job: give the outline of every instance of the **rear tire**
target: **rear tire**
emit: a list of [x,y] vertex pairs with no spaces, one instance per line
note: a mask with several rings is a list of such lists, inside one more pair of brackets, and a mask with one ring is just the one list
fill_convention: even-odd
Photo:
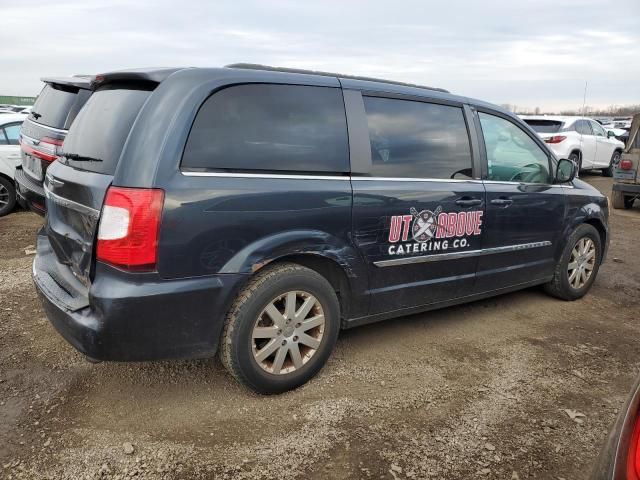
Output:
[[612,177],[613,175],[613,171],[614,165],[618,163],[620,159],[621,155],[620,151],[615,151],[612,156],[610,163],[608,167],[604,169],[602,169],[602,175],[606,177]]
[[10,213],[14,209],[16,202],[16,191],[13,182],[8,179],[4,177],[0,176],[0,217],[4,216]]
[[336,343],[340,326],[340,308],[337,296],[330,283],[315,271],[293,263],[282,263],[266,267],[256,275],[240,293],[227,314],[221,340],[219,355],[224,366],[235,379],[252,390],[264,394],[276,394],[296,388],[313,378],[325,364]]
[[552,296],[569,301],[580,299],[588,292],[596,278],[602,256],[602,245],[599,233],[591,224],[582,224],[576,228],[569,238],[559,261],[556,266],[553,279],[544,286],[545,291]]

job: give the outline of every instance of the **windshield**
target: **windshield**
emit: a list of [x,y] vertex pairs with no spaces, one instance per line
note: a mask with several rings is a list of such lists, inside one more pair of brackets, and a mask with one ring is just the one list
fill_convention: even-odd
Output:
[[81,111],[72,125],[64,142],[62,162],[83,170],[113,175],[125,142],[135,119],[144,103],[151,92],[147,90],[121,89],[106,89],[95,92]]
[[538,133],[556,133],[562,130],[563,125],[563,121],[552,120],[526,119],[523,120]]

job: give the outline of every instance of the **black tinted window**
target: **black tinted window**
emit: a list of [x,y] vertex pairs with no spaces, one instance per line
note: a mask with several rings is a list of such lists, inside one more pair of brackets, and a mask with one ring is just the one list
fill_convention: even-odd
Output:
[[462,109],[457,107],[411,101],[371,97],[364,97],[364,101],[370,135],[371,151],[373,164],[372,175],[383,177],[434,178],[459,178],[471,177],[471,157],[469,139]]
[[63,162],[67,162],[80,169],[101,173],[113,174],[132,125],[142,106],[151,92],[144,90],[116,89],[98,90],[94,93],[78,115],[68,133],[64,142]]
[[524,122],[528,124],[534,130],[538,133],[556,133],[562,130],[563,122],[554,120],[524,119]]
[[590,126],[588,121],[583,120],[578,120],[577,122],[576,120],[574,127],[575,131],[583,135],[593,135],[593,133]]
[[47,84],[42,90],[35,103],[29,118],[41,124],[55,128],[63,129],[67,129],[70,125],[81,107],[89,96],[90,92],[86,90],[75,87],[52,84]]
[[224,170],[265,170],[311,172],[345,172],[349,171],[347,133],[343,99],[339,89],[323,87],[254,84],[229,87],[211,96],[202,106],[195,120],[186,145],[182,162],[182,167]]

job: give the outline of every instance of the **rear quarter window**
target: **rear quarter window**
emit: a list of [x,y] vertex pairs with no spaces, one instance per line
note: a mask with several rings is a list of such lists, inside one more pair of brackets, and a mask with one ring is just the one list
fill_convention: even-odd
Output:
[[37,99],[33,107],[29,118],[38,123],[47,126],[59,129],[68,129],[75,118],[79,111],[90,96],[91,92],[87,90],[75,87],[55,84],[46,84]]
[[115,171],[125,143],[135,119],[151,92],[147,90],[116,88],[110,88],[96,91],[87,102],[77,117],[69,131],[64,142],[62,161],[83,170],[113,175]]
[[219,171],[265,171],[337,173],[349,171],[346,119],[341,91],[337,88],[290,85],[250,84],[229,87],[216,93],[207,99],[198,112],[187,141],[182,161],[182,169],[201,169]]

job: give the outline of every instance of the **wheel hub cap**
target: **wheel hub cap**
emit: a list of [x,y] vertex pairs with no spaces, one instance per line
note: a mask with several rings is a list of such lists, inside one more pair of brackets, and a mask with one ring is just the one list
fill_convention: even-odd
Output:
[[572,288],[577,289],[582,288],[589,280],[595,267],[596,255],[596,250],[594,242],[589,237],[583,237],[577,241],[572,250],[567,271],[569,283]]
[[252,335],[252,348],[254,359],[263,370],[273,374],[284,374],[293,372],[308,362],[317,351],[321,344],[324,335],[325,323],[324,313],[320,302],[310,293],[302,291],[290,291],[278,296],[268,303],[256,320]]

